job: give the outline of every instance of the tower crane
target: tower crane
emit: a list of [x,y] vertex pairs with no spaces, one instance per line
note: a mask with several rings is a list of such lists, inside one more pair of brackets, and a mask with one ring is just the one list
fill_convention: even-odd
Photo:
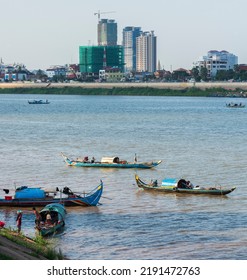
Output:
[[100,15],[102,14],[115,13],[115,11],[103,12],[102,13],[99,9],[98,12],[95,12],[94,15],[98,15],[98,21],[100,21]]

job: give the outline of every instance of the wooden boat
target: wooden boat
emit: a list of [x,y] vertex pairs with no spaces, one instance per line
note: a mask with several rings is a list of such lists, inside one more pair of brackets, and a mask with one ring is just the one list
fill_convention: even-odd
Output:
[[226,106],[230,108],[244,108],[245,106],[245,104],[240,103],[236,103],[232,102],[231,103],[227,103]]
[[45,100],[35,100],[29,101],[28,99],[28,103],[31,104],[50,104],[50,103],[47,99]]
[[176,179],[171,178],[167,178],[163,180],[161,185],[158,185],[157,180],[146,183],[141,180],[138,175],[135,175],[135,179],[138,187],[147,190],[164,192],[171,193],[193,194],[197,194],[216,195],[225,195],[230,193],[235,190],[235,187],[229,189],[225,189],[221,187],[211,187],[207,188],[198,186],[194,187],[190,182],[183,179],[178,180]]
[[162,162],[161,160],[154,162],[155,161],[147,162],[128,162],[125,160],[121,160],[120,161],[118,157],[103,157],[99,163],[94,160],[89,161],[87,156],[83,159],[77,158],[76,160],[70,159],[65,155],[61,153],[63,158],[65,162],[68,166],[85,167],[90,167],[111,168],[152,168],[157,166],[158,165]]
[[[25,186],[20,187],[15,190],[14,197],[6,194],[4,198],[0,199],[0,206],[9,207],[24,207],[43,206],[47,205],[51,203],[58,203],[62,204],[66,206],[97,206],[101,197],[103,190],[103,182],[101,181],[99,185],[93,190],[89,193],[75,193],[71,191],[68,187],[63,188],[63,190],[47,191],[40,188],[33,188]],[[4,188],[5,194],[10,190]]]
[[[46,236],[57,233],[58,232],[62,230],[65,224],[64,218],[65,218],[66,211],[64,206],[58,203],[53,203],[45,206],[39,213],[41,217],[39,224],[36,224],[36,228],[41,236]],[[47,218],[49,214],[50,219],[47,219]]]

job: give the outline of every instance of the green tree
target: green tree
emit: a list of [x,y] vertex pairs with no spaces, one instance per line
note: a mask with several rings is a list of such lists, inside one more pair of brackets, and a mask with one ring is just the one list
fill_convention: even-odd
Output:
[[200,70],[200,74],[201,78],[203,81],[207,81],[208,79],[208,71],[206,67],[201,67]]
[[192,76],[195,80],[197,82],[201,80],[201,78],[199,74],[199,71],[197,67],[194,67],[194,69],[193,67],[191,71],[192,75]]

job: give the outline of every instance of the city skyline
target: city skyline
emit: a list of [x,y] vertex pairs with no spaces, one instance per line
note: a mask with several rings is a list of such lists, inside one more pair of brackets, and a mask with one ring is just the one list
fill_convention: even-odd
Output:
[[69,2],[61,0],[44,0],[40,3],[34,3],[30,0],[19,1],[15,0],[6,1],[0,0],[2,27],[0,31],[1,42],[0,47],[0,56],[4,63],[24,63],[28,69],[45,69],[52,65],[63,65],[67,63],[79,63],[79,46],[86,45],[97,45],[97,33],[98,15],[93,14],[102,11],[101,18],[114,19],[118,26],[118,44],[122,44],[122,31],[127,26],[140,26],[144,32],[154,30],[157,39],[157,60],[165,70],[174,70],[181,67],[191,69],[194,61],[211,50],[226,50],[238,56],[240,64],[247,63],[247,54],[245,50],[244,38],[246,22],[245,11],[247,4],[246,0],[237,0],[233,2],[229,0],[205,1],[191,0],[176,0],[172,1],[164,0],[158,0],[152,5],[138,1],[133,2],[128,0],[120,3],[110,0],[102,2],[98,0],[85,4],[79,0],[73,0]]

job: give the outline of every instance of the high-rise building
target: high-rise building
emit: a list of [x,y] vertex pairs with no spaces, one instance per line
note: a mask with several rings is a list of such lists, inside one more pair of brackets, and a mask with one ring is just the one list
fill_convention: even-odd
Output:
[[141,28],[139,27],[128,26],[123,29],[123,42],[124,54],[125,70],[126,72],[135,71],[136,71],[136,38],[140,36],[141,32]]
[[101,46],[116,46],[117,44],[117,22],[116,24],[115,20],[107,19],[101,19],[98,23],[98,45]]
[[102,70],[112,68],[118,68],[122,73],[124,64],[123,57],[123,47],[118,45],[116,46],[80,46],[79,49],[79,62],[80,72],[83,73],[90,73],[99,74],[99,71]]
[[156,71],[157,59],[157,38],[154,34],[154,30],[150,32],[142,32],[140,36],[136,38],[136,71],[139,72],[154,72]]

